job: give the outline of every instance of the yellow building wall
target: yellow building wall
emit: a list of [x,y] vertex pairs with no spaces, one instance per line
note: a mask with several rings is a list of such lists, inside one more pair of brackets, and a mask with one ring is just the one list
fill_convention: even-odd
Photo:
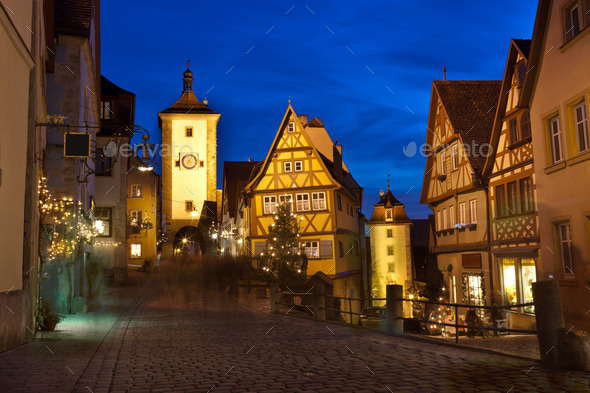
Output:
[[[15,46],[13,40],[19,40],[11,25],[3,26],[10,21],[3,19],[0,29],[0,51],[1,55],[0,80],[3,93],[0,97],[0,118],[2,122],[0,129],[0,163],[1,175],[0,198],[0,234],[0,246],[2,253],[0,260],[0,290],[5,291],[22,289],[23,261],[24,206],[26,173],[28,116],[29,94],[29,77],[32,60],[23,45]],[[9,7],[14,10],[15,23],[20,22],[18,27],[30,46],[30,33],[24,27],[29,24],[32,13],[32,1],[8,1]]]
[[[141,210],[143,220],[146,217],[153,227],[149,229],[142,229],[139,234],[132,234],[128,225],[127,242],[127,265],[142,265],[146,261],[151,261],[153,267],[157,254],[156,250],[157,248],[157,188],[159,185],[157,182],[157,177],[151,173],[131,172],[128,178],[128,188],[127,209],[127,220],[129,223],[131,210]],[[143,197],[131,197],[131,185],[138,184],[142,186]],[[141,244],[141,250],[142,254],[140,258],[131,257],[131,244]]]

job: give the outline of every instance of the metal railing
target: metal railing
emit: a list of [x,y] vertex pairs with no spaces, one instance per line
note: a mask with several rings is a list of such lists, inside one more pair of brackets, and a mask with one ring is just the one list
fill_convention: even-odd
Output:
[[425,319],[403,318],[404,320],[411,319],[428,324],[455,327],[455,342],[458,343],[459,337],[459,329],[472,329],[472,332],[483,331],[511,332],[537,334],[537,330],[518,329],[504,328],[487,326],[459,325],[459,314],[458,309],[461,307],[471,309],[484,309],[492,311],[492,315],[495,310],[510,309],[521,307],[527,307],[534,306],[534,303],[526,303],[502,306],[486,306],[452,303],[448,303],[425,300],[407,299],[402,299],[402,301],[414,302],[426,304],[441,305],[447,307],[454,307],[455,315],[455,322],[454,324]]
[[[454,303],[447,303],[436,301],[424,300],[401,298],[396,301],[412,302],[448,307],[453,307],[455,312],[455,323],[440,322],[433,319],[400,318],[404,320],[412,320],[429,325],[447,326],[455,328],[455,342],[458,343],[460,329],[474,333],[484,331],[508,332],[521,333],[537,334],[537,330],[518,329],[479,325],[459,324],[459,308],[492,310],[492,316],[495,310],[512,309],[522,307],[529,307],[534,306],[534,303],[513,304],[504,306],[485,306]],[[353,325],[353,315],[363,315],[362,310],[364,305],[362,302],[367,302],[371,304],[376,301],[387,301],[387,298],[360,298],[346,297],[306,292],[307,293],[298,293],[278,290],[275,294],[282,295],[286,295],[291,297],[291,303],[276,301],[275,304],[290,307],[290,311],[296,307],[305,308],[315,315],[312,304],[298,304],[294,302],[296,297],[302,298],[316,296],[323,296],[325,300],[327,298],[342,300],[348,303],[348,310],[343,310],[339,308],[325,307],[320,308],[326,311],[331,311],[343,314],[348,314],[350,324]],[[355,301],[361,302],[360,312],[354,312],[352,306]]]

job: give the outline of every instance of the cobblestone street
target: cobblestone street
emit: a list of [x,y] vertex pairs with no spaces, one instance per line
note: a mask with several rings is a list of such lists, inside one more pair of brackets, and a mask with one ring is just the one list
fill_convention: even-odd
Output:
[[95,317],[87,327],[68,332],[75,324],[66,322],[55,332],[41,334],[34,342],[0,354],[0,392],[165,392],[169,391],[206,392],[449,392],[455,391],[520,392],[524,391],[579,392],[590,391],[588,375],[583,373],[545,370],[537,363],[407,339],[386,336],[375,332],[339,325],[321,323],[289,316],[263,313],[217,291],[194,291],[188,294],[168,290],[155,281],[150,286],[126,288],[124,293],[130,297],[121,308],[120,318],[108,312]]

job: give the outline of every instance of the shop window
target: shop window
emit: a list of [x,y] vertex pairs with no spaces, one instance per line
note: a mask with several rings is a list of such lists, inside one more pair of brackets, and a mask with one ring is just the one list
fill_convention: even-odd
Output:
[[133,258],[141,258],[142,254],[141,249],[141,244],[131,244],[131,248],[130,257]]
[[[523,303],[533,303],[532,285],[536,280],[536,264],[534,258],[504,258],[500,260],[501,264],[501,275],[504,301],[506,305],[513,305]],[[526,313],[534,313],[534,306],[526,306],[521,310]]]
[[[481,306],[485,305],[485,290],[483,273],[463,273],[462,277],[463,289],[464,300],[465,304],[472,305]],[[481,317],[483,317],[484,311],[483,309],[476,309],[476,313]]]
[[102,237],[111,237],[112,217],[112,208],[100,207],[96,207],[94,214],[95,218],[94,225],[98,233],[97,236]]

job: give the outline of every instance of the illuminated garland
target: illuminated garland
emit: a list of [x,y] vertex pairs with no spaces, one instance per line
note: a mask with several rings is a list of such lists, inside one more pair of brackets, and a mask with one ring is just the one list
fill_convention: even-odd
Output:
[[98,230],[94,227],[92,218],[90,214],[82,209],[81,202],[76,202],[71,198],[66,198],[58,199],[52,198],[46,184],[47,180],[45,177],[41,177],[38,184],[39,206],[43,233],[48,242],[46,251],[44,255],[50,259],[72,257],[78,245],[82,243],[92,243],[93,239],[98,235]]

